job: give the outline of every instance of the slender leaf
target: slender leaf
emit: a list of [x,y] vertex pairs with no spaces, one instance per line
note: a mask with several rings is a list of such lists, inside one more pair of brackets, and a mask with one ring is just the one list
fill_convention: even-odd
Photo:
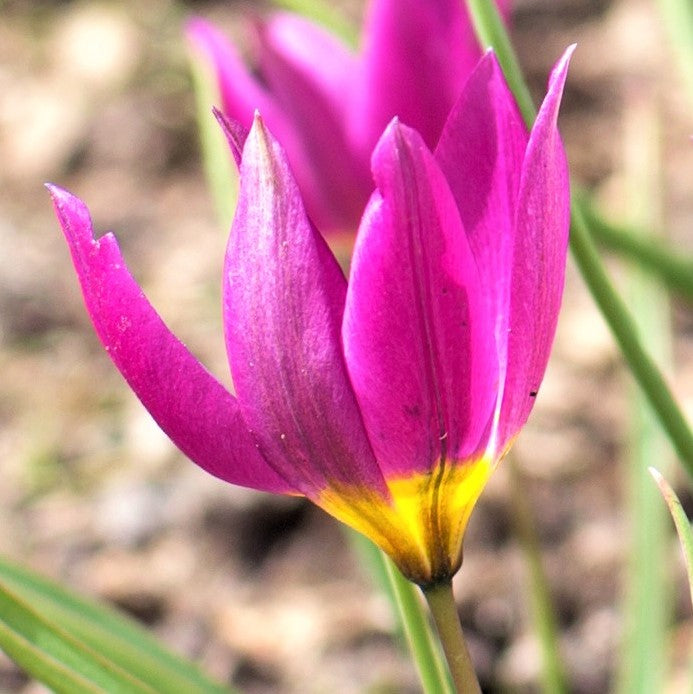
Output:
[[[622,694],[647,694],[664,690],[667,657],[666,634],[671,602],[665,553],[667,534],[665,511],[646,471],[654,459],[669,468],[672,458],[669,446],[646,399],[634,386],[631,408],[632,432],[625,475],[627,509],[631,530],[625,586],[624,617],[625,628],[616,691]],[[661,216],[661,158],[657,117],[649,102],[634,99],[626,108],[624,165],[626,188],[624,218],[643,229],[658,228]],[[671,362],[671,333],[669,305],[665,292],[640,268],[633,267],[630,273],[629,300],[640,335],[653,358],[665,371]]]
[[662,476],[656,468],[650,466],[649,471],[657,484],[663,497],[669,508],[670,513],[674,521],[679,539],[683,552],[687,572],[692,604],[693,604],[693,530],[680,501],[673,489]]
[[583,215],[596,241],[609,250],[617,252],[627,259],[634,261],[657,277],[670,289],[693,302],[693,258],[678,251],[659,239],[655,239],[643,228],[636,224],[615,223],[602,216],[590,202],[586,194],[577,192],[573,204],[579,204]]
[[[230,690],[204,676],[196,666],[170,653],[142,628],[114,611],[72,594],[58,585],[4,559],[0,559],[0,623],[4,629],[0,636],[0,647],[35,677],[53,686],[45,677],[47,664],[54,663],[58,673],[67,668],[76,677],[88,677],[88,663],[98,673],[127,675],[140,688],[124,689],[88,689],[84,691],[148,691],[199,694],[221,694]],[[61,658],[62,648],[69,657],[64,663]],[[63,691],[83,691],[68,688]]]
[[94,692],[121,692],[125,694],[152,694],[156,691],[112,663],[107,658],[72,636],[55,622],[45,617],[42,612],[16,593],[0,584],[0,648],[32,675],[55,690],[66,694]]

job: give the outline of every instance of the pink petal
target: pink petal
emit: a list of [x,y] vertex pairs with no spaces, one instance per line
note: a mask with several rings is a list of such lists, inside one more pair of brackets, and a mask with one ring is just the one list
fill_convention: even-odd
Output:
[[57,186],[49,185],[57,215],[70,248],[88,311],[97,332],[109,355],[136,394],[160,426],[186,455],[208,472],[229,482],[272,492],[291,492],[291,487],[270,468],[260,456],[241,416],[236,400],[215,380],[166,327],[128,271],[113,235],[109,233],[95,241],[88,209],[79,199]]
[[481,436],[487,431],[495,403],[497,370],[492,321],[485,311],[476,265],[452,195],[440,169],[418,133],[393,120],[373,153],[373,168],[378,188],[366,209],[355,247],[343,326],[344,349],[351,378],[378,461],[387,477],[429,471],[438,460],[463,460],[486,445]]
[[[282,12],[274,14],[260,27],[260,37],[265,49],[272,52],[274,59],[281,60],[286,68],[301,75],[304,79],[327,105],[327,108],[335,112],[342,112],[352,90],[357,73],[357,59],[351,51],[331,34],[322,28],[295,14]],[[274,82],[275,77],[268,74],[269,78]],[[267,56],[261,54],[261,61]]]
[[340,342],[340,330],[346,286],[345,279],[328,247],[309,221],[283,151],[257,116],[243,151],[239,200],[227,251],[224,281],[224,316],[227,346],[233,377],[243,414],[268,461],[304,494],[319,501],[320,493],[329,486],[365,487],[386,496],[385,485],[371,450],[345,367]]
[[405,124],[418,130],[429,147],[435,146],[450,109],[455,102],[469,73],[479,58],[480,50],[461,0],[439,0],[432,2],[417,0],[373,0],[365,25],[362,78],[353,116],[355,137],[368,152],[372,149],[384,128],[394,115]]
[[452,110],[441,135],[435,155],[455,198],[480,273],[480,292],[486,301],[488,316],[495,316],[495,331],[502,383],[506,361],[507,335],[509,324],[510,280],[515,236],[515,220],[521,173],[528,135],[513,97],[507,86],[494,52],[488,51],[470,77],[459,99]]
[[228,118],[220,111],[216,107],[212,107],[212,111],[224,134],[237,167],[240,168],[243,147],[248,134],[247,130],[237,121]]
[[569,227],[569,180],[565,154],[557,127],[557,117],[573,45],[564,54],[552,72],[547,93],[531,133],[523,165],[517,209],[515,243],[511,281],[510,319],[507,351],[508,361],[504,395],[500,417],[499,448],[503,448],[525,422],[531,410],[546,367],[557,321],[563,291]]

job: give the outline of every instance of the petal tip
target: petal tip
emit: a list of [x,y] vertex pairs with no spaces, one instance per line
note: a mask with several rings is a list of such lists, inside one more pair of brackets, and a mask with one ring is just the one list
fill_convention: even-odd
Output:
[[221,110],[214,106],[212,106],[212,113],[220,126],[225,136],[230,148],[237,167],[240,167],[240,163],[242,155],[243,147],[248,135],[248,131],[237,121],[231,118],[227,118]]

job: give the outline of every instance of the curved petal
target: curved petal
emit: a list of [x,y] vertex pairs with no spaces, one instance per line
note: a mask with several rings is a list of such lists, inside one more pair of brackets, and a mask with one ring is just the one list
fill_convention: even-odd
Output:
[[509,314],[511,270],[515,240],[515,221],[522,166],[528,139],[528,134],[494,53],[488,51],[470,77],[459,99],[453,108],[442,132],[435,155],[453,194],[479,270],[481,294],[486,302],[488,315],[494,317],[501,387],[504,381]]
[[361,83],[354,107],[354,138],[369,152],[391,118],[396,115],[403,123],[418,130],[429,147],[435,146],[450,109],[455,102],[469,74],[481,54],[468,17],[460,0],[439,0],[432,2],[417,0],[375,0],[371,4],[365,26]]
[[523,165],[516,219],[516,230],[511,282],[510,318],[507,349],[508,357],[504,396],[500,416],[498,445],[501,451],[524,424],[531,410],[545,371],[556,326],[563,291],[569,228],[569,180],[565,154],[557,127],[557,117],[570,58],[575,46],[571,46],[557,63],[550,78],[548,90],[531,133]]
[[358,232],[346,304],[343,337],[347,364],[374,450],[386,478],[431,471],[440,462],[465,460],[485,445],[482,436],[488,428],[496,398],[497,371],[492,318],[486,311],[479,288],[479,275],[454,200],[442,173],[418,133],[393,120],[374,151],[372,164],[377,186]]
[[[321,27],[293,13],[280,12],[274,14],[260,26],[261,41],[266,49],[283,62],[285,66],[303,77],[332,111],[343,112],[345,101],[351,93],[357,74],[358,61],[355,55],[339,40]],[[281,81],[281,73],[272,78]]]
[[[270,90],[300,136],[309,167],[308,171],[299,170],[291,160],[299,185],[304,192],[313,191],[307,201],[309,215],[323,231],[354,231],[372,188],[370,173],[365,160],[354,152],[347,135],[347,106],[350,101],[356,72],[356,60],[343,45],[322,29],[297,16],[283,13],[258,26],[260,42],[260,71]],[[272,129],[272,121],[268,118],[268,126]]]
[[69,245],[88,311],[98,334],[109,355],[136,394],[160,426],[186,455],[211,474],[232,483],[272,492],[289,492],[293,489],[270,468],[260,456],[241,416],[236,400],[215,380],[166,327],[128,271],[113,235],[107,234],[99,239],[94,239],[88,209],[79,199],[57,186],[49,185],[57,215]]
[[343,360],[339,335],[347,282],[327,246],[308,219],[283,152],[257,115],[243,151],[239,200],[227,250],[223,290],[226,341],[234,382],[242,411],[267,461],[302,492],[320,504],[320,494],[328,487],[363,487],[387,496],[385,485],[372,453]]

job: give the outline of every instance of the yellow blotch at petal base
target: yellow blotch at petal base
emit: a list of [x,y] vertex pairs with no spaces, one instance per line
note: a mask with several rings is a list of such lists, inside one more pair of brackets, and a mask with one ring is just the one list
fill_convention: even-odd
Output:
[[491,459],[483,458],[460,462],[449,461],[438,463],[428,472],[387,480],[391,498],[387,499],[373,489],[344,485],[334,485],[324,490],[316,501],[324,510],[369,538],[388,554],[406,578],[424,587],[451,578],[459,568],[462,560],[462,540],[472,510],[494,468]]

